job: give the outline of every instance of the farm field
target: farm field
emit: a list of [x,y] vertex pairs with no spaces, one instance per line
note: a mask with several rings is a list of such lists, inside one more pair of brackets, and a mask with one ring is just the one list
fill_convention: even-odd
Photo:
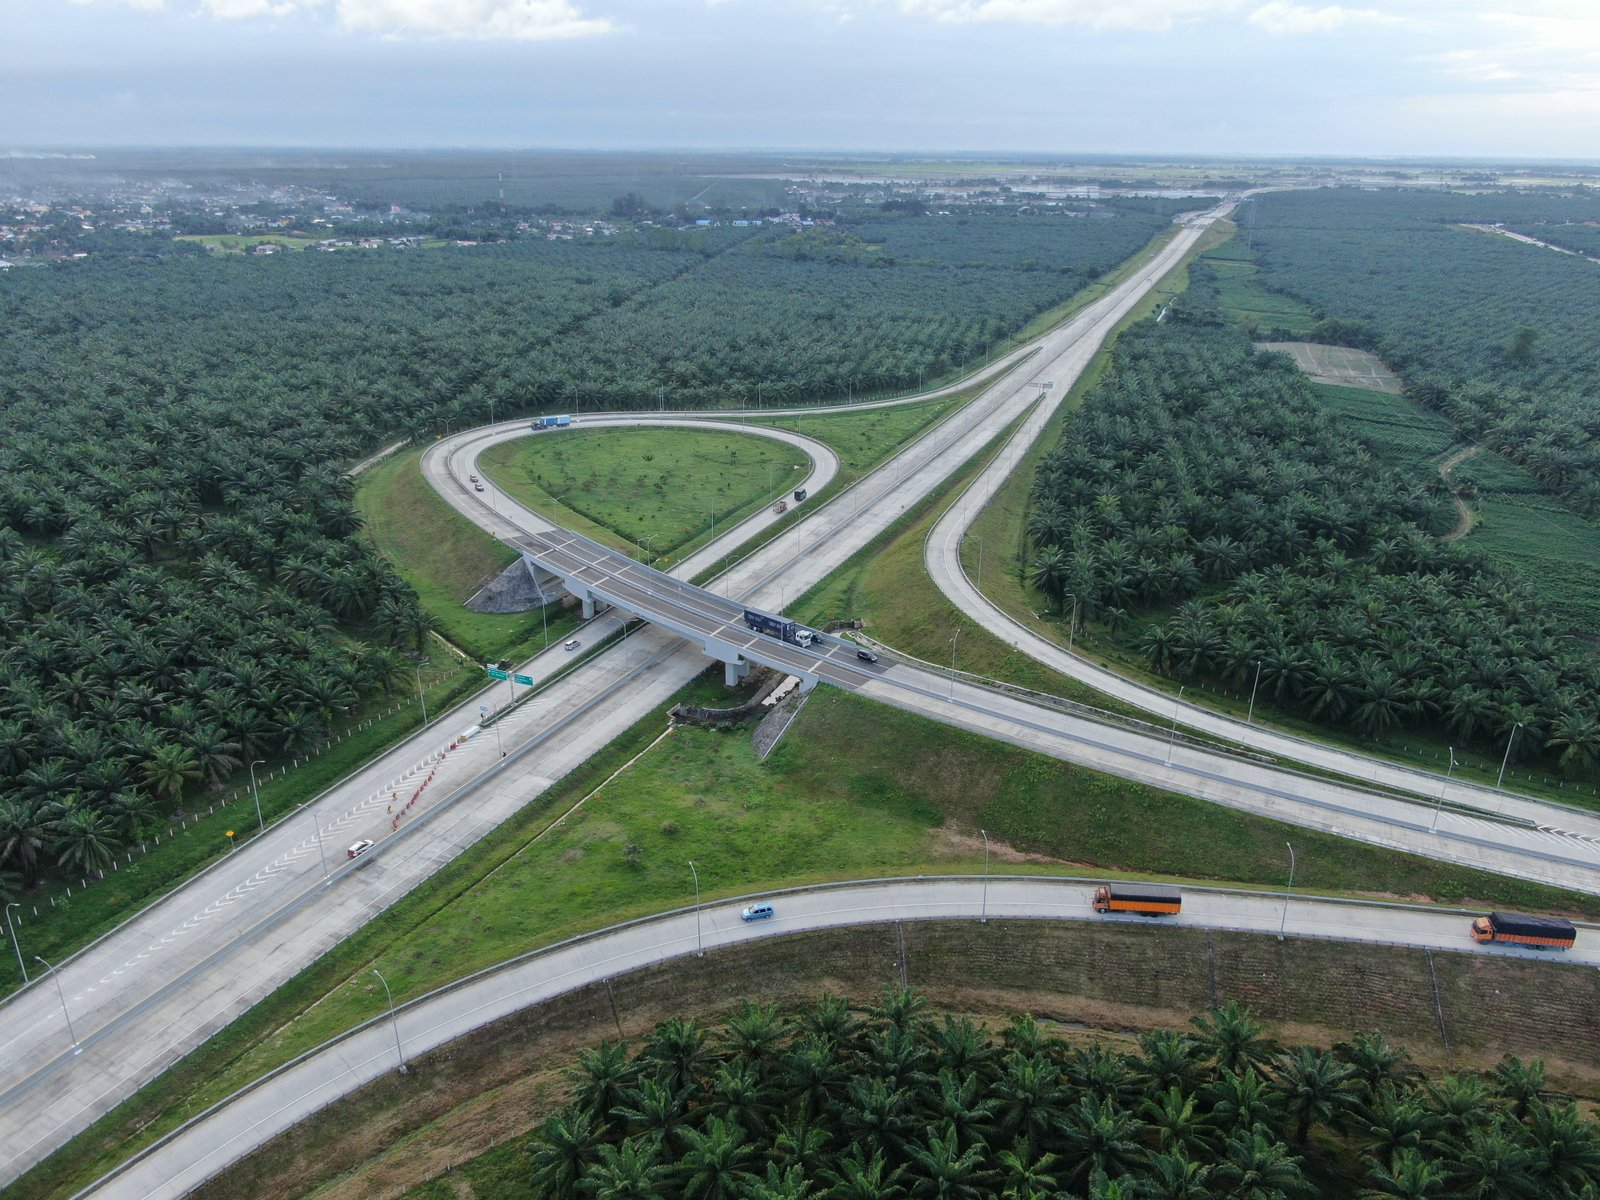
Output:
[[1600,578],[1600,531],[1549,498],[1503,496],[1482,493],[1474,503],[1483,518],[1464,543],[1508,565],[1527,581],[1565,624],[1591,642],[1600,634],[1600,591],[1594,582]]
[[198,244],[213,252],[236,254],[245,253],[261,245],[275,245],[290,250],[300,251],[317,244],[317,239],[300,235],[285,234],[281,235],[196,234],[192,235],[178,235],[172,240]]
[[1292,336],[1309,333],[1317,323],[1317,318],[1305,305],[1290,297],[1267,289],[1262,283],[1261,270],[1251,253],[1234,238],[1206,252],[1192,268],[1196,280],[1203,283],[1202,292],[1214,296],[1214,303],[1237,320],[1250,333]]
[[1382,465],[1422,474],[1431,474],[1434,460],[1454,445],[1454,430],[1446,419],[1400,396],[1364,388],[1316,384],[1313,390],[1322,407],[1350,426],[1354,432],[1366,441]]
[[1402,389],[1401,382],[1378,357],[1366,351],[1344,346],[1322,344],[1314,342],[1257,342],[1257,349],[1288,354],[1305,373],[1316,383],[1399,394]]

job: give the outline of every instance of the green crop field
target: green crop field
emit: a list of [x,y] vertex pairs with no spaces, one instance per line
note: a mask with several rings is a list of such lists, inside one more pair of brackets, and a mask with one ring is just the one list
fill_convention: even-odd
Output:
[[302,250],[317,243],[317,239],[299,235],[257,235],[207,234],[203,235],[179,235],[173,240],[200,244],[213,252],[230,253],[244,253],[259,245],[270,244],[293,250]]
[[1539,595],[1573,631],[1591,639],[1600,633],[1600,592],[1593,582],[1600,577],[1600,530],[1551,500],[1480,497],[1476,504],[1483,518],[1465,543],[1510,566],[1536,589]]
[[1449,448],[1454,440],[1453,428],[1445,418],[1403,397],[1373,390],[1318,384],[1312,388],[1325,409],[1349,423],[1355,432],[1370,445],[1376,456],[1384,466],[1410,471],[1428,472],[1432,469],[1431,460]]
[[1498,493],[1505,495],[1535,496],[1546,491],[1543,485],[1523,468],[1490,451],[1481,451],[1462,462],[1451,474],[1452,484],[1458,488],[1476,490],[1479,494]]
[[1260,282],[1260,270],[1252,255],[1235,239],[1206,252],[1200,260],[1197,275],[1215,290],[1216,304],[1252,331],[1279,331],[1289,334],[1307,334],[1317,323],[1317,318],[1306,306],[1290,297],[1266,289]]
[[490,478],[524,504],[553,514],[557,508],[582,516],[590,527],[584,533],[612,532],[606,540],[627,549],[642,547],[660,556],[677,557],[679,552],[788,492],[805,475],[810,459],[799,449],[767,438],[681,429],[625,429],[588,431],[578,429],[539,435],[496,446],[479,458]]

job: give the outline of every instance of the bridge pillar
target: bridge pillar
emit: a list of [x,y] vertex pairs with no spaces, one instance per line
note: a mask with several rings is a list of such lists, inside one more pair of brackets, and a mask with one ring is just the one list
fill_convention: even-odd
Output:
[[581,597],[581,615],[584,620],[592,620],[596,614],[596,602],[593,596],[588,593],[584,593]]
[[748,675],[750,663],[743,659],[725,660],[725,686],[729,688],[735,687]]

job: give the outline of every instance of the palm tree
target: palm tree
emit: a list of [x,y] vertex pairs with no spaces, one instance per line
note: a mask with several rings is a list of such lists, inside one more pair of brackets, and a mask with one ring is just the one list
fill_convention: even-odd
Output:
[[577,1066],[566,1073],[573,1082],[572,1102],[597,1125],[604,1126],[609,1136],[619,1135],[625,1127],[625,1121],[616,1115],[615,1109],[632,1096],[632,1086],[638,1074],[638,1068],[629,1063],[625,1045],[607,1040],[579,1053]]
[[824,1194],[827,1200],[898,1200],[907,1194],[900,1182],[905,1173],[899,1166],[890,1168],[879,1154],[874,1154],[866,1160],[856,1156],[844,1158],[836,1168],[826,1169],[823,1174],[824,1181],[830,1185]]
[[1512,1114],[1517,1121],[1524,1120],[1533,1104],[1542,1099],[1546,1076],[1543,1060],[1535,1059],[1524,1062],[1515,1055],[1506,1054],[1497,1065],[1494,1072],[1494,1090],[1497,1095],[1512,1102]]
[[1059,1069],[1042,1054],[1027,1056],[1012,1054],[1004,1064],[1003,1071],[992,1087],[992,1093],[999,1102],[997,1118],[1001,1131],[1014,1142],[1019,1142],[1022,1153],[1031,1158],[1053,1139],[1060,1124],[1066,1093],[1059,1083]]
[[1361,1200],[1440,1200],[1448,1194],[1448,1186],[1443,1169],[1437,1164],[1424,1159],[1413,1147],[1401,1151],[1391,1162],[1368,1161],[1368,1186],[1361,1194]]
[[1233,1137],[1227,1141],[1223,1158],[1214,1169],[1213,1178],[1227,1190],[1226,1194],[1239,1200],[1280,1200],[1284,1195],[1303,1192],[1308,1188],[1297,1157],[1282,1143],[1274,1140],[1259,1128]]
[[192,750],[184,746],[165,743],[156,747],[151,757],[143,764],[142,773],[145,783],[155,795],[173,801],[180,799],[187,783],[200,777],[200,769]]
[[1214,1194],[1207,1184],[1213,1168],[1209,1165],[1191,1161],[1182,1148],[1154,1155],[1149,1160],[1148,1174],[1135,1183],[1134,1194],[1140,1200],[1211,1200]]
[[1010,1200],[1048,1200],[1056,1195],[1059,1187],[1058,1160],[1056,1155],[1047,1152],[1036,1157],[1027,1157],[1014,1150],[1004,1150],[998,1156],[1000,1172],[1001,1195]]
[[1073,1165],[1066,1175],[1069,1180],[1082,1179],[1098,1171],[1114,1178],[1126,1173],[1140,1161],[1144,1153],[1139,1141],[1145,1127],[1137,1118],[1114,1102],[1085,1094],[1079,1098],[1077,1105],[1066,1109],[1061,1121],[1060,1142],[1064,1158]]
[[1197,1097],[1183,1093],[1175,1083],[1158,1096],[1148,1096],[1144,1099],[1142,1111],[1150,1128],[1155,1132],[1158,1145],[1165,1151],[1180,1151],[1192,1153],[1208,1149],[1215,1134],[1211,1123],[1199,1110]]
[[1281,1127],[1283,1096],[1265,1083],[1252,1066],[1246,1066],[1242,1072],[1224,1071],[1206,1091],[1211,1103],[1210,1118],[1227,1132],[1237,1135],[1262,1125],[1276,1134]]
[[602,1144],[598,1147],[592,1165],[588,1166],[578,1185],[581,1191],[597,1200],[664,1200],[669,1193],[670,1170],[659,1159],[659,1148],[656,1143],[628,1140],[619,1145]]
[[1338,1127],[1359,1102],[1356,1086],[1356,1072],[1353,1067],[1339,1063],[1330,1052],[1301,1047],[1280,1058],[1276,1084],[1285,1099],[1285,1114],[1294,1122],[1295,1140],[1302,1147],[1306,1145],[1313,1122]]
[[16,796],[0,798],[0,866],[12,867],[20,871],[26,884],[31,884],[38,878],[41,855],[53,836],[56,816],[51,805],[39,800]]
[[1409,1055],[1402,1049],[1391,1047],[1381,1033],[1356,1034],[1350,1041],[1337,1044],[1334,1048],[1336,1054],[1355,1069],[1369,1101],[1376,1096],[1385,1084],[1396,1086],[1410,1082],[1418,1076],[1416,1070],[1409,1065]]
[[733,1200],[760,1180],[751,1169],[757,1156],[754,1148],[744,1142],[737,1128],[713,1115],[707,1120],[704,1132],[687,1125],[681,1132],[685,1149],[680,1161],[682,1195],[688,1200]]
[[537,1194],[547,1200],[578,1200],[581,1182],[588,1167],[598,1160],[599,1138],[593,1121],[586,1113],[562,1110],[552,1114],[544,1122],[530,1147],[533,1184]]
[[1192,1018],[1191,1022],[1199,1031],[1199,1040],[1221,1070],[1237,1072],[1251,1065],[1262,1066],[1269,1062],[1276,1051],[1276,1044],[1264,1035],[1263,1028],[1250,1010],[1234,1001],[1230,1001],[1223,1005],[1210,1008],[1205,1016]]
[[1551,1194],[1532,1175],[1533,1157],[1527,1149],[1506,1137],[1501,1131],[1477,1128],[1470,1131],[1466,1143],[1451,1147],[1448,1175],[1454,1194],[1466,1200],[1536,1200]]
[[116,835],[110,818],[103,813],[78,805],[68,805],[55,823],[53,842],[58,866],[77,872],[103,871],[108,868],[122,844]]
[[1362,1123],[1367,1135],[1364,1141],[1367,1149],[1390,1166],[1397,1164],[1401,1155],[1409,1151],[1420,1151],[1440,1126],[1439,1118],[1425,1107],[1419,1098],[1410,1092],[1400,1093],[1393,1082],[1386,1081],[1382,1084],[1369,1104],[1369,1111]]
[[1529,1171],[1536,1183],[1544,1189],[1543,1195],[1559,1194],[1561,1188],[1569,1194],[1577,1196],[1586,1185],[1592,1188],[1600,1178],[1600,1133],[1592,1123],[1586,1123],[1571,1103],[1556,1105],[1538,1101],[1530,1109],[1527,1121],[1526,1147],[1530,1154]]

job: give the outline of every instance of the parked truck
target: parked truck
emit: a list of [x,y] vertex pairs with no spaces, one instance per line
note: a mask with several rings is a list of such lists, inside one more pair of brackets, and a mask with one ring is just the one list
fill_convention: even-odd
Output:
[[1153,916],[1179,913],[1181,909],[1181,891],[1174,887],[1140,883],[1117,883],[1098,886],[1094,894],[1093,907],[1097,913],[1124,912]]
[[529,427],[536,432],[551,429],[568,427],[572,424],[573,418],[569,415],[557,415],[553,416],[543,416],[536,418]]
[[1499,942],[1543,948],[1567,949],[1573,947],[1576,937],[1576,930],[1572,922],[1566,919],[1499,912],[1492,912],[1473,921],[1470,930],[1473,940],[1480,943]]
[[774,616],[755,610],[746,609],[743,617],[750,630],[805,648],[812,645],[816,638],[815,632],[790,619]]

